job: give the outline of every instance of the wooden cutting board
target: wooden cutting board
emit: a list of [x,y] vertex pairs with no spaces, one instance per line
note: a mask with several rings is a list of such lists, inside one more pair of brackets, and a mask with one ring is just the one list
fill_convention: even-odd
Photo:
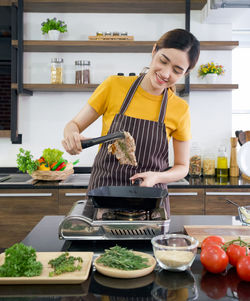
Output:
[[225,240],[226,242],[231,240],[236,239],[240,236],[242,240],[243,240],[250,243],[250,227],[246,226],[242,226],[240,225],[236,226],[224,225],[226,226],[216,225],[204,225],[196,226],[184,225],[184,228],[186,232],[189,236],[195,237],[199,242],[199,247],[204,238],[211,235],[217,235],[222,236]]
[[[80,271],[76,271],[59,275],[53,277],[49,277],[49,272],[53,270],[48,263],[52,258],[53,260],[65,252],[37,252],[37,261],[41,262],[43,266],[42,274],[40,276],[30,277],[0,277],[0,284],[8,285],[25,284],[74,284],[81,283],[87,279],[88,277],[91,265],[92,264],[93,252],[69,252],[69,255],[76,257],[81,257],[83,260],[82,268]],[[0,266],[4,263],[5,254],[3,252],[0,256]]]

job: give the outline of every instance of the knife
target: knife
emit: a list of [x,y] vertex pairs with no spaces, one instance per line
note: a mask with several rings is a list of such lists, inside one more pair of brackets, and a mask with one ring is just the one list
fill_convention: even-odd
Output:
[[111,141],[118,139],[125,139],[125,135],[124,132],[117,132],[109,134],[108,135],[95,138],[81,141],[82,149],[84,149],[92,146],[98,144]]

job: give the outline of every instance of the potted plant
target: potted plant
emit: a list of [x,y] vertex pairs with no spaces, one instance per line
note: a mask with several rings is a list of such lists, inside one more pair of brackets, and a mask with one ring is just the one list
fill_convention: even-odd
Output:
[[56,17],[55,17],[52,19],[47,18],[46,22],[43,22],[41,25],[42,34],[48,34],[49,38],[52,40],[58,40],[61,32],[62,33],[67,32],[67,26],[64,21],[59,20],[58,21]]
[[204,64],[199,67],[198,72],[198,76],[206,79],[207,81],[207,83],[215,83],[217,79],[217,76],[222,75],[225,73],[225,70],[223,66],[221,65],[215,65],[214,62],[209,62],[211,63]]

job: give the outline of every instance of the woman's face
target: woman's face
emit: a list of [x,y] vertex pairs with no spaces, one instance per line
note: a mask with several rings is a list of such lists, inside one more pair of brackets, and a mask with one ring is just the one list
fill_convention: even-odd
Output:
[[152,56],[152,61],[148,72],[147,77],[151,86],[152,91],[153,91],[157,94],[161,94],[165,88],[168,88],[172,86],[183,76],[184,76],[189,66],[189,62],[187,52],[180,50],[172,48],[164,48],[157,51],[153,49]]

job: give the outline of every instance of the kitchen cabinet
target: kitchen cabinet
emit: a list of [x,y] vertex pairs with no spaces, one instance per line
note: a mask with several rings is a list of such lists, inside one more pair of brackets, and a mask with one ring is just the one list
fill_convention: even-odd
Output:
[[241,206],[244,206],[249,205],[250,201],[250,189],[231,189],[229,188],[225,189],[221,189],[215,188],[217,189],[205,189],[205,214],[208,215],[238,215],[238,211],[237,207],[227,202],[227,198],[233,201]]
[[60,189],[59,192],[59,207],[58,214],[61,215],[67,215],[71,209],[73,205],[76,201],[86,199],[86,193],[87,189],[81,189],[77,188],[79,189]]
[[205,213],[204,200],[204,189],[187,189],[179,188],[177,189],[169,189],[169,195],[171,214],[178,215],[184,215],[188,214],[197,215],[204,215]]
[[15,243],[21,241],[42,218],[46,215],[58,215],[58,189],[0,189],[0,227],[1,231],[0,242],[0,246],[3,248],[9,247]]

